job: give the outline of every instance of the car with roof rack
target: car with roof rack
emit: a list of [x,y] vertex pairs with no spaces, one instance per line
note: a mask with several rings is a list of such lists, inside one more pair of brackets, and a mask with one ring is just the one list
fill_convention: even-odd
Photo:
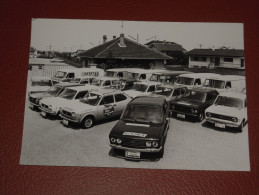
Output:
[[169,114],[170,116],[169,103],[162,97],[157,97],[143,96],[134,98],[127,106],[122,115],[120,119],[112,129],[109,135],[109,142],[111,149],[108,155],[115,157],[139,161],[140,160],[152,160],[156,161],[163,157],[164,151],[164,147],[169,127],[170,119]]
[[93,126],[95,122],[101,120],[106,119],[117,116],[120,116],[123,111],[125,107],[131,99],[131,98],[121,91],[110,89],[103,89],[100,88],[89,91],[80,101],[72,102],[68,105],[63,105],[60,110],[60,116],[63,120],[62,123],[67,126],[69,125],[69,122],[81,124],[83,128],[89,128]]
[[107,77],[97,77],[93,79],[91,85],[94,85],[101,88],[108,88],[117,89],[121,89],[122,83],[122,82],[119,78]]
[[28,99],[30,104],[30,108],[33,109],[37,108],[41,105],[39,103],[41,99],[53,97],[57,97],[58,96],[64,91],[66,87],[70,87],[83,86],[82,84],[74,83],[58,83],[60,84],[56,84],[49,88],[46,92],[38,93],[29,94],[29,95]]
[[197,87],[198,88],[189,89],[187,93],[180,99],[171,101],[171,110],[172,114],[177,116],[178,118],[185,119],[188,117],[192,117],[197,119],[199,122],[203,121],[206,109],[213,104],[215,100],[218,95],[217,91],[213,89],[209,89]]
[[35,93],[39,93],[46,92],[53,84],[52,80],[50,79],[52,78],[41,76],[35,76],[31,78],[31,81],[29,86],[28,87],[27,92],[28,90],[28,95]]
[[73,102],[74,101],[78,101],[84,97],[87,93],[89,90],[97,88],[94,86],[90,85],[86,85],[84,86],[68,87],[57,97],[52,97],[43,99],[39,101],[40,107],[38,108],[42,111],[41,114],[44,117],[48,116],[46,115],[53,116],[58,116],[61,107],[65,105],[67,105]]
[[206,109],[205,114],[206,123],[207,122],[213,124],[218,128],[225,129],[229,127],[232,128],[237,128],[239,132],[243,132],[242,131],[244,127],[247,123],[247,103],[246,94],[229,92],[225,92],[225,93],[220,94],[215,101],[213,105]]

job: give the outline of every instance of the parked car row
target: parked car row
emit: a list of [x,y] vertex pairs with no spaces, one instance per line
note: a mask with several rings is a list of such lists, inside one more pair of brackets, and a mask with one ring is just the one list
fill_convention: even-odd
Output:
[[[119,71],[117,69],[113,75],[111,69],[105,77],[92,77],[87,74],[84,80],[82,75],[77,78],[73,78],[70,82],[61,82],[50,87],[48,91],[40,93],[33,93],[29,95],[29,99],[32,109],[38,107],[41,111],[41,115],[46,118],[56,116],[62,118],[62,125],[69,126],[74,123],[81,124],[83,128],[91,128],[97,121],[117,116],[121,118],[109,133],[109,140],[111,148],[110,155],[122,158],[134,160],[157,160],[163,156],[166,137],[170,122],[170,117],[174,116],[181,119],[193,118],[200,122],[204,120],[218,128],[236,127],[241,132],[247,121],[247,110],[246,95],[241,93],[237,93],[240,86],[245,87],[242,82],[246,81],[242,78],[234,77],[229,79],[221,75],[206,73],[190,73],[180,74],[174,81],[172,78],[167,81],[162,77],[164,73],[168,77],[168,72],[152,73],[151,77],[153,81],[147,81],[143,79],[125,79],[118,78]],[[228,91],[229,82],[234,90]],[[228,92],[222,92],[223,87]],[[123,70],[132,73],[132,70]],[[155,81],[154,78],[160,78]],[[235,82],[239,81],[239,85]],[[157,74],[160,76],[153,76]]]

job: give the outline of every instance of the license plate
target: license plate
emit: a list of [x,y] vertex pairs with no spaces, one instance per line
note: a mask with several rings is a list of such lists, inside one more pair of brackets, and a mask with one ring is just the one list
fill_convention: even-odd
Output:
[[63,118],[62,123],[67,126],[68,126],[68,121],[64,119]]
[[126,151],[125,155],[127,156],[125,157],[136,158],[140,158],[140,152],[138,152]]
[[180,118],[185,119],[185,115],[183,114],[177,114],[177,117]]
[[46,112],[43,112],[42,110],[41,115],[45,117],[46,116]]
[[31,105],[29,107],[32,109],[34,109],[34,105],[29,104]]
[[225,124],[217,123],[215,123],[215,127],[224,128],[225,128]]

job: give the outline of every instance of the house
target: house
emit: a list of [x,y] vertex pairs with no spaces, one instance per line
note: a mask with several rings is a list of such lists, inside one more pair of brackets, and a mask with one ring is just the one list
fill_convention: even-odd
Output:
[[164,41],[154,40],[144,44],[146,45],[150,48],[154,50],[165,54],[173,58],[171,60],[167,60],[167,64],[176,65],[188,64],[186,63],[185,56],[186,50],[180,45],[174,42]]
[[189,57],[189,68],[198,67],[204,67],[211,68],[215,67],[226,68],[245,69],[244,54],[244,50],[238,49],[230,49],[223,47],[223,48],[212,50],[214,49],[194,49],[186,53]]
[[32,47],[30,47],[30,53],[29,58],[37,58],[38,54],[36,48]]
[[118,38],[114,36],[112,40],[108,41],[106,36],[103,37],[103,44],[99,45],[88,50],[78,54],[82,62],[84,67],[88,67],[94,64],[101,65],[105,69],[111,68],[126,67],[150,68],[153,69],[163,69],[165,60],[169,60],[172,58],[167,55],[157,51],[151,49],[143,45],[131,40],[124,37],[124,34],[121,34]]

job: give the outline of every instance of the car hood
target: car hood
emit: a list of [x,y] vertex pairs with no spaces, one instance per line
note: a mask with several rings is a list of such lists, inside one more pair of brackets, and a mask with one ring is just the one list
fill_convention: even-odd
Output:
[[32,93],[37,92],[43,92],[47,91],[50,87],[51,86],[29,86],[28,89],[28,91]]
[[204,103],[204,102],[197,101],[189,99],[180,99],[182,100],[177,100],[171,101],[171,103],[176,105],[188,107],[194,108],[198,108],[202,106]]
[[154,139],[158,139],[162,137],[162,133],[163,125],[144,124],[132,122],[127,122],[123,120],[119,120],[110,133],[110,136],[115,136],[127,138],[132,139],[132,138],[145,139],[153,138]]
[[125,93],[129,96],[133,98],[137,97],[138,96],[145,95],[145,92],[143,92],[132,90],[127,90],[123,92]]
[[87,104],[77,101],[73,101],[73,103],[71,103],[68,105],[63,106],[62,109],[67,110],[65,111],[73,112],[81,114],[82,113],[88,112],[94,110],[94,106]]
[[41,100],[41,103],[48,105],[51,105],[56,107],[60,107],[65,106],[71,103],[72,100],[64,99],[66,98],[56,97],[49,97],[51,98],[46,98]]
[[232,107],[217,105],[214,105],[210,106],[210,107],[206,109],[206,112],[214,113],[216,114],[230,116],[236,116],[239,114],[236,114],[242,110],[237,108]]
[[41,99],[47,97],[53,97],[51,95],[46,92],[41,92],[43,93],[35,93],[30,95],[30,97],[38,99]]

